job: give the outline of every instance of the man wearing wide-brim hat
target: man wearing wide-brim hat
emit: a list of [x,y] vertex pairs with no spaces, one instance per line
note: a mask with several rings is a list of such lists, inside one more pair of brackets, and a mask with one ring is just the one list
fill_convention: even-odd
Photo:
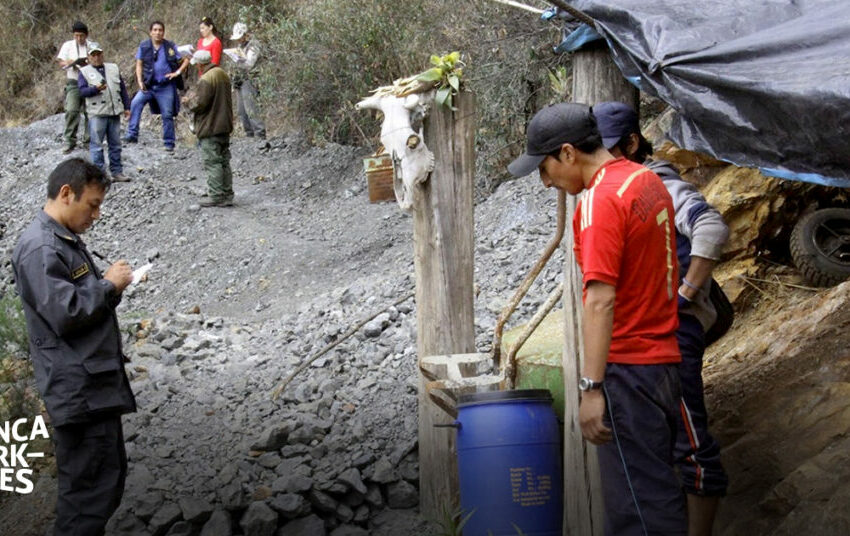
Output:
[[266,138],[266,128],[263,120],[258,101],[259,92],[256,81],[256,65],[261,53],[260,46],[256,40],[251,38],[247,25],[241,21],[234,25],[230,39],[238,42],[237,53],[233,83],[236,90],[237,104],[237,111],[247,137]]
[[230,135],[233,129],[231,86],[230,80],[226,72],[218,66],[211,63],[210,51],[201,50],[194,53],[191,62],[204,67],[205,71],[199,81],[194,95],[183,96],[183,102],[194,115],[194,132],[199,141],[205,170],[207,175],[208,198],[200,200],[200,207],[228,207],[233,205],[232,172],[230,165]]

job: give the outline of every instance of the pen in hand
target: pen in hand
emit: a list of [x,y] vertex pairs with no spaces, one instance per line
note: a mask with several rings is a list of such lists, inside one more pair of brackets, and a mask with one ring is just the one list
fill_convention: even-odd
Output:
[[94,250],[91,250],[91,253],[106,263],[110,265],[104,274],[104,278],[112,282],[118,292],[122,292],[125,288],[133,282],[134,276],[132,269],[127,261],[122,259],[112,264],[105,256]]
[[105,263],[111,265],[112,263],[103,255],[97,251],[93,250],[90,250],[92,254]]

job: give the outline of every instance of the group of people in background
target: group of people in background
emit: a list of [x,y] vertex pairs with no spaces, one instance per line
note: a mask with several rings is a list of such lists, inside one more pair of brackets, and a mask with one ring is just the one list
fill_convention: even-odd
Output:
[[[231,206],[233,197],[229,144],[233,127],[231,91],[236,90],[237,110],[247,136],[265,138],[265,126],[259,111],[255,68],[260,55],[260,47],[250,36],[247,25],[241,22],[235,24],[230,39],[238,44],[235,48],[225,50],[212,20],[205,16],[199,23],[200,36],[195,47],[179,47],[165,37],[165,23],[157,20],[149,23],[149,38],[140,43],[135,55],[134,71],[137,91],[131,100],[117,64],[105,62],[103,45],[89,39],[89,28],[79,20],[72,25],[73,39],[64,43],[57,56],[58,64],[67,72],[64,97],[65,120],[63,153],[70,154],[77,146],[78,130],[82,127],[80,142],[89,145],[91,161],[105,172],[107,167],[103,149],[104,141],[108,147],[108,167],[112,182],[125,182],[131,180],[124,172],[121,160],[121,144],[137,143],[142,112],[147,104],[151,113],[161,115],[164,150],[169,153],[174,151],[176,141],[175,120],[182,104],[193,114],[193,131],[199,140],[208,181],[208,195],[199,202],[201,206]],[[198,65],[198,83],[181,97],[181,92],[186,91],[184,75],[190,65]],[[234,61],[231,76],[220,67],[224,53]],[[128,123],[123,139],[120,132],[122,114]]]
[[[69,158],[60,163],[47,179],[47,202],[21,236],[12,256],[12,266],[26,320],[37,385],[54,429],[58,487],[54,535],[102,535],[108,521],[121,502],[127,470],[121,416],[137,409],[124,366],[121,337],[115,310],[134,275],[128,261],[119,258],[102,274],[80,237],[100,216],[100,207],[112,183],[126,181],[121,162],[121,116],[130,122],[123,142],[137,143],[140,117],[145,104],[162,115],[164,150],[173,152],[175,140],[174,117],[181,103],[191,111],[208,178],[208,195],[199,201],[202,206],[232,206],[233,196],[229,146],[233,123],[231,78],[220,66],[223,50],[211,20],[203,18],[197,50],[183,54],[174,43],[165,39],[165,25],[159,20],[149,24],[150,38],[140,43],[135,56],[135,73],[138,90],[131,100],[117,64],[106,62],[102,45],[88,39],[88,28],[81,21],[72,24],[73,40],[64,43],[58,55],[59,64],[66,71],[64,153],[73,152],[81,124],[81,142],[89,142],[91,160]],[[232,37],[240,43],[232,57],[242,80],[248,80],[259,55],[259,47],[250,42],[245,24],[237,23]],[[254,86],[248,85],[248,93],[238,92],[239,108],[248,135],[265,136],[264,125],[256,114]],[[180,99],[184,73],[190,64],[198,65],[199,81]],[[109,178],[101,144],[108,144]]]

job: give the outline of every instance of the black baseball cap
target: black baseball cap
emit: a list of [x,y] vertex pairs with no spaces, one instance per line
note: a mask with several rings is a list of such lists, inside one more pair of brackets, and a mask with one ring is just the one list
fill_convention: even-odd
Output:
[[634,109],[630,106],[621,102],[612,102],[597,103],[593,108],[593,113],[596,118],[599,131],[602,137],[602,142],[606,149],[610,149],[617,145],[623,137],[633,133],[640,133],[638,115]]
[[560,103],[543,108],[537,112],[530,122],[527,129],[527,147],[525,153],[508,165],[508,170],[514,177],[523,177],[535,171],[546,156],[553,152],[565,143],[577,144],[598,133],[596,122],[592,108],[588,105],[576,103]]

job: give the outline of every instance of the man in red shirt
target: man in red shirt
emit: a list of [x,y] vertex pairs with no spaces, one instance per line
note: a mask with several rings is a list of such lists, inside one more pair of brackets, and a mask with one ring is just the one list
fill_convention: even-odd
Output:
[[678,273],[672,200],[659,177],[645,167],[622,158],[614,158],[602,144],[591,108],[582,104],[562,103],[542,109],[528,124],[526,153],[510,164],[509,171],[518,178],[538,170],[544,185],[562,189],[575,196],[583,192],[573,220],[574,250],[583,274],[583,326],[585,359],[579,388],[582,392],[579,417],[584,438],[599,446],[598,452],[606,510],[605,533],[611,535],[686,535],[685,499],[673,467],[673,455],[680,390],[678,364],[681,360],[675,333],[678,323],[676,282]]

